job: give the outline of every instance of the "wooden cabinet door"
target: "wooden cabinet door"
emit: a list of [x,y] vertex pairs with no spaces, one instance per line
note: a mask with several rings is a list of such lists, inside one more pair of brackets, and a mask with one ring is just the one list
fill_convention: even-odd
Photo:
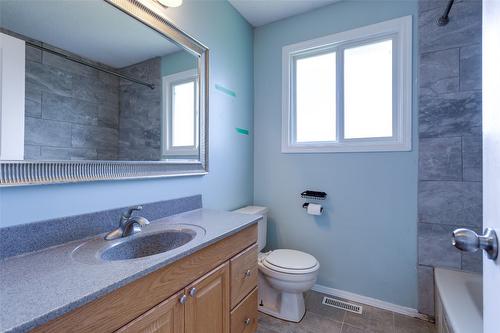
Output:
[[179,292],[151,309],[128,324],[118,330],[117,332],[122,333],[184,333],[184,305],[180,302],[179,298],[183,294]]
[[185,304],[185,333],[229,333],[230,298],[229,279],[229,264],[227,262],[207,274],[186,288],[185,292],[188,296],[188,300]]

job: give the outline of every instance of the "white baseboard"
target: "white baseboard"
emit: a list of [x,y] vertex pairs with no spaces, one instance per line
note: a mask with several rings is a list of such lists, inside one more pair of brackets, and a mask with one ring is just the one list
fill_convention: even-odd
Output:
[[328,287],[317,284],[313,286],[312,290],[323,293],[329,295],[346,299],[352,301],[364,304],[382,309],[409,316],[428,321],[432,320],[426,315],[419,313],[416,309],[402,306],[391,303],[377,299],[361,295],[346,291]]

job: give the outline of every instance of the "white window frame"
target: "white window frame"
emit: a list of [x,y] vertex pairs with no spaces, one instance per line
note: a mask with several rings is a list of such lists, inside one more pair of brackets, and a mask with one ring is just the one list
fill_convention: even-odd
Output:
[[25,41],[0,32],[0,160],[24,160],[25,126],[25,49],[26,51]]
[[[196,69],[193,69],[165,76],[162,79],[163,88],[162,123],[162,159],[169,159],[172,155],[181,156],[185,156],[198,155],[199,129],[198,125],[199,113],[199,92],[198,83],[199,77]],[[193,97],[195,101],[195,112],[194,123],[193,125],[195,129],[194,133],[195,137],[194,140],[195,144],[192,146],[172,146],[172,107],[173,99],[171,98],[173,85],[194,81],[195,85],[195,92]]]
[[[282,143],[281,152],[286,153],[319,153],[342,152],[408,151],[412,148],[412,16],[407,16],[375,24],[282,47]],[[386,40],[393,40],[393,136],[389,138],[376,138],[344,139],[344,113],[343,98],[344,94],[343,57],[345,49]],[[325,52],[327,49],[336,52],[336,88],[336,117],[337,141],[297,143],[295,138],[294,81],[296,59],[307,54],[312,55]]]

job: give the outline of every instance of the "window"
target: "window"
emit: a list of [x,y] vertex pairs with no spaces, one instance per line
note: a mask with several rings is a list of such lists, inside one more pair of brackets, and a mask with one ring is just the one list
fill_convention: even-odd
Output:
[[335,141],[336,137],[336,128],[335,124],[336,110],[336,96],[334,92],[336,91],[335,69],[335,52],[330,52],[296,59],[295,65],[296,69],[296,138],[297,142],[312,142]]
[[408,16],[284,47],[283,52],[283,99],[282,152],[352,152],[375,151],[411,151],[411,90],[412,18]]
[[164,112],[162,140],[162,149],[164,158],[170,158],[174,156],[179,156],[194,155],[198,154],[198,78],[196,70],[190,70],[163,77],[163,89],[164,101],[163,106]]
[[360,46],[345,49],[344,54],[344,139],[386,137],[392,137],[393,132],[392,101],[393,92],[392,73],[392,39]]
[[195,144],[195,127],[194,125],[196,116],[195,99],[196,99],[195,84],[195,80],[190,80],[190,81],[171,84],[172,108],[171,113],[172,147],[193,147]]

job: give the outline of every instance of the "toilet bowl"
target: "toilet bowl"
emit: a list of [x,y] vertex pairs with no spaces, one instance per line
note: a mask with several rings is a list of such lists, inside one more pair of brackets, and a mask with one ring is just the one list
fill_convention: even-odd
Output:
[[[318,261],[311,255],[300,251],[287,249],[278,249],[264,253],[259,253],[258,261],[259,275],[258,279],[259,311],[287,321],[298,322],[302,319],[305,313],[305,305],[303,293],[312,288],[316,281],[320,266]],[[249,206],[236,210],[235,212],[247,214],[258,214],[264,216],[258,223],[258,240],[259,252],[265,247],[266,241],[267,219],[267,208],[255,206]]]
[[259,310],[265,313],[287,321],[299,322],[303,317],[305,313],[305,306],[303,293],[312,288],[316,281],[319,270],[319,264],[314,257],[306,253],[298,251],[285,249],[280,249],[265,253],[261,253],[258,260],[259,272],[259,293],[260,299]]

